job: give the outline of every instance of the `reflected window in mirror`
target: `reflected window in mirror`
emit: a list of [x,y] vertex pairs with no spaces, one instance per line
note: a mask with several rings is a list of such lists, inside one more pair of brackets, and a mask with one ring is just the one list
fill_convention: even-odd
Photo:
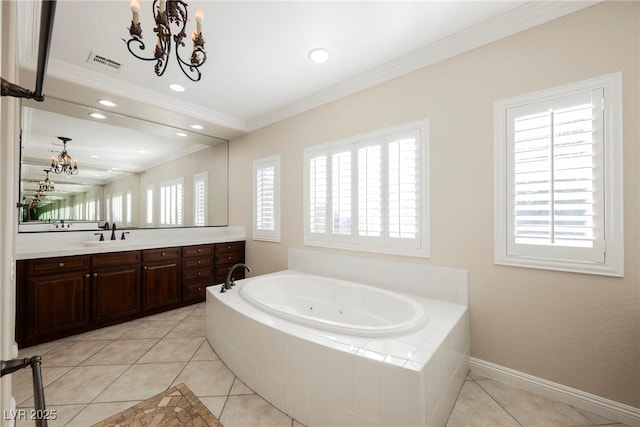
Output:
[[153,227],[154,223],[154,218],[153,214],[154,210],[153,206],[154,194],[154,186],[155,185],[151,184],[146,187],[146,227]]
[[125,203],[126,211],[125,219],[127,227],[132,225],[132,193],[131,191],[127,191],[126,196]]
[[207,212],[208,208],[207,191],[208,172],[200,173],[193,176],[194,213],[194,226],[205,226],[207,223]]
[[184,178],[160,183],[160,226],[183,226],[183,210],[184,212],[183,196]]

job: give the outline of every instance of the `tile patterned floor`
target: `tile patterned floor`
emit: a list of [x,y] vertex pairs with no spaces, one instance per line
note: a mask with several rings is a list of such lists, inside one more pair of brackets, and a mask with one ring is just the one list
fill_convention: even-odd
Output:
[[[47,409],[56,411],[57,418],[49,423],[50,427],[65,426],[87,427],[160,392],[175,384],[185,383],[226,427],[265,426],[300,427],[299,423],[269,404],[245,385],[222,363],[206,341],[205,334],[205,305],[203,303],[21,350],[20,357],[43,355],[42,367]],[[604,425],[622,427],[624,426],[590,413],[522,391],[470,373],[461,391],[446,427],[498,427],[523,426],[552,427]],[[33,406],[31,375],[30,369],[13,373],[13,391],[19,409],[30,410]],[[34,426],[31,420],[17,420],[16,426]]]

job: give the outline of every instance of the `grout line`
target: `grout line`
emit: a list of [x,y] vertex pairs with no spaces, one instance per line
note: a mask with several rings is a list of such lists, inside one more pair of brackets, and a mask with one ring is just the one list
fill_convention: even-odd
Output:
[[483,387],[482,386],[478,381],[483,381],[481,380],[473,380],[480,389],[484,392],[502,408],[518,425],[523,426],[523,424],[519,422],[519,420],[506,409],[501,402],[500,402]]

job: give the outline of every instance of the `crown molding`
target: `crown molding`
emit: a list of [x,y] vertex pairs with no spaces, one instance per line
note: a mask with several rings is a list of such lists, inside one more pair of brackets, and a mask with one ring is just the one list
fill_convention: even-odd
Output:
[[412,72],[495,41],[572,13],[601,2],[601,0],[591,1],[534,1],[416,50],[361,73],[355,75],[343,81],[264,114],[248,119],[248,130],[252,131],[360,91]]
[[39,40],[40,17],[41,11],[41,3],[34,1],[19,1],[17,4],[17,19],[19,31],[18,34],[18,66],[36,69]]

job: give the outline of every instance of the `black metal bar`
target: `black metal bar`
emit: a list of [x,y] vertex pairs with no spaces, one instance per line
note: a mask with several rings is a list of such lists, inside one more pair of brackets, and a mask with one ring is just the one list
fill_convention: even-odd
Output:
[[34,416],[36,427],[47,427],[49,415],[46,409],[44,393],[44,387],[42,379],[41,366],[41,356],[34,356],[29,359],[25,358],[24,359],[2,360],[1,362],[0,377],[9,374],[26,367],[31,366],[32,370],[34,397]]
[[45,402],[44,389],[41,371],[41,356],[34,356],[29,361],[31,365],[32,369],[34,396],[35,420],[36,427],[48,427],[48,419]]
[[43,0],[41,10],[40,33],[39,41],[38,58],[36,83],[34,99],[37,101],[43,101],[44,97],[43,92],[44,80],[46,76],[46,72],[55,16],[56,0]]
[[36,76],[36,86],[35,91],[28,90],[18,85],[1,78],[1,88],[0,95],[21,98],[33,99],[37,101],[44,101],[43,87],[46,74],[50,45],[53,30],[54,18],[55,14],[56,0],[42,0],[40,28],[37,71]]

